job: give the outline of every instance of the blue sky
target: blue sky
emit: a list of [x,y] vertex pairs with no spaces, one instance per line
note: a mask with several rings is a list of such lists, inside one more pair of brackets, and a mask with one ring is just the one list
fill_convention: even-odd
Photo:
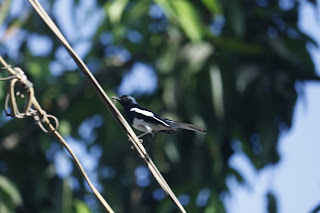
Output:
[[[231,177],[227,182],[231,189],[232,195],[228,197],[226,201],[227,207],[229,213],[267,212],[266,207],[267,203],[266,194],[269,190],[277,195],[278,213],[297,212],[301,213],[310,212],[315,206],[320,204],[320,172],[319,167],[320,157],[319,152],[320,148],[319,133],[320,129],[319,125],[320,117],[320,83],[309,82],[302,85],[304,88],[304,93],[299,96],[294,112],[293,127],[286,133],[281,136],[278,148],[281,158],[280,163],[273,167],[264,168],[261,172],[257,173],[244,154],[241,153],[234,155],[230,161],[230,165],[241,171],[249,182],[245,185],[239,185]],[[316,8],[309,3],[303,0],[300,8],[299,25],[300,29],[310,36],[320,45],[320,1],[318,0]],[[313,60],[316,66],[318,75],[320,75],[320,48],[309,44],[308,48],[312,55]]]
[[264,168],[260,173],[255,172],[254,168],[250,163],[246,156],[241,153],[233,156],[230,163],[234,167],[241,171],[249,182],[244,186],[237,184],[235,180],[231,179],[227,181],[231,189],[232,195],[227,200],[228,212],[233,213],[266,212],[266,192],[269,190],[276,194],[278,203],[279,213],[294,212],[310,212],[316,205],[320,203],[320,172],[319,168],[320,157],[319,153],[320,147],[318,136],[320,115],[319,111],[320,105],[320,85],[315,83],[308,83],[305,88],[305,96],[299,98],[294,115],[294,124],[292,129],[281,137],[279,147],[278,147],[281,157],[281,161],[277,166]]

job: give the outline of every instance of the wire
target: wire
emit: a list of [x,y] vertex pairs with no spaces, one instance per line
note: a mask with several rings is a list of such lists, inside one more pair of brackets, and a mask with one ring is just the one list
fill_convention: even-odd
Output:
[[[58,120],[55,116],[47,114],[45,110],[43,110],[34,95],[34,92],[32,84],[27,78],[27,77],[21,69],[17,67],[13,68],[5,62],[3,58],[0,55],[0,61],[4,67],[0,70],[7,69],[11,75],[12,74],[12,78],[0,78],[3,82],[4,80],[11,81],[9,91],[6,98],[5,105],[5,111],[7,115],[18,118],[22,119],[28,117],[33,117],[41,129],[46,133],[52,133],[63,145],[68,151],[74,160],[79,169],[93,192],[102,204],[110,213],[114,213],[113,209],[109,205],[98,191],[91,182],[82,166],[80,162],[67,143],[64,139],[59,133],[57,129],[59,124]],[[21,95],[26,93],[28,96],[25,106],[24,111],[20,112],[16,102],[16,95]],[[15,93],[15,85],[18,83],[22,85],[22,91]],[[55,125],[51,124],[50,119],[54,121]],[[9,114],[9,109],[11,111]]]
[[88,81],[104,104],[109,110],[120,126],[127,135],[130,140],[135,148],[143,159],[147,165],[149,169],[157,181],[179,210],[181,212],[185,213],[186,211],[177,198],[155,165],[152,160],[148,155],[143,145],[139,141],[136,135],[128,123],[119,111],[112,102],[96,79],[85,64],[81,59],[75,52],[52,20],[37,0],[28,0],[31,5],[43,20],[60,40],[63,44],[68,52],[84,75],[87,81]]

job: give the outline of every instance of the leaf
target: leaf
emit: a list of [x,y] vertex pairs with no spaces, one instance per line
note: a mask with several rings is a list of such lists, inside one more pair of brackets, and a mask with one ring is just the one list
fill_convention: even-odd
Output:
[[222,13],[221,5],[219,0],[201,0],[203,3],[212,14],[217,15]]
[[213,49],[212,44],[211,44],[207,42],[203,42],[199,43],[191,44],[185,45],[185,46],[182,50],[181,55],[188,63],[189,70],[193,72],[197,72],[201,70],[205,64],[207,60],[213,52]]
[[10,180],[3,176],[0,176],[0,194],[4,194],[5,196],[9,197],[10,201],[12,202],[14,206],[18,206],[22,204],[22,199],[19,192],[14,184]]
[[175,19],[177,19],[182,28],[188,37],[193,41],[199,41],[202,39],[204,31],[202,27],[203,25],[200,19],[198,12],[195,8],[190,2],[183,0],[176,0],[172,1],[168,0],[155,0],[167,11],[165,12],[167,16],[173,15]]
[[71,133],[72,127],[70,123],[66,120],[61,120],[59,123],[59,130],[61,134],[61,135],[66,136],[70,135]]
[[202,25],[198,14],[194,7],[189,2],[181,0],[177,0],[172,2],[173,5],[178,17],[178,19],[182,27],[189,38],[194,41],[198,41],[202,39],[203,34]]
[[230,5],[230,25],[236,37],[240,37],[240,38],[244,37],[246,27],[245,18],[245,14],[240,4],[235,1],[234,3]]
[[266,196],[267,200],[267,208],[269,213],[276,213],[277,211],[277,206],[276,197],[273,193],[269,191]]
[[128,2],[128,0],[116,0],[110,3],[105,4],[105,6],[104,8],[106,12],[110,19],[110,21],[112,24],[116,24],[120,22],[121,18],[121,17],[126,6]]
[[74,203],[75,212],[78,213],[90,213],[90,210],[86,203],[82,202],[84,201],[79,200],[75,200]]
[[0,200],[0,212],[3,213],[9,213],[13,211],[11,210],[7,207],[5,203]]

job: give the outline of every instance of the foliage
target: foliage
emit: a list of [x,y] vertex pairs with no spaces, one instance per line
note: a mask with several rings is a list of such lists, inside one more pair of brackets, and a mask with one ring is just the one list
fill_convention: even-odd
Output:
[[13,212],[18,205],[19,207],[22,203],[21,197],[18,191],[13,183],[5,177],[4,176],[0,176],[0,208],[1,212],[6,213]]
[[[244,151],[257,170],[278,162],[280,158],[276,148],[280,134],[291,127],[293,110],[297,99],[297,82],[317,79],[306,45],[314,42],[297,28],[298,4],[295,0],[286,8],[281,8],[278,1],[160,0],[126,0],[100,1],[69,1],[63,5],[60,1],[43,2],[46,9],[87,64],[109,95],[115,95],[124,80],[138,64],[146,66],[155,74],[158,83],[155,90],[141,93],[139,89],[132,90],[141,104],[166,117],[205,126],[208,133],[204,136],[181,130],[176,136],[160,134],[150,150],[151,155],[175,193],[185,203],[187,212],[224,212],[223,198],[227,191],[226,178],[234,175],[240,183],[246,181],[237,171],[228,165],[228,161],[235,152]],[[61,122],[60,130],[69,141],[76,141],[74,147],[82,146],[91,155],[96,156],[97,163],[92,165],[88,159],[83,157],[83,161],[96,177],[107,200],[117,212],[176,212],[175,207],[166,199],[156,183],[148,174],[141,160],[130,146],[125,136],[82,76],[59,42],[29,5],[21,7],[18,12],[12,12],[11,1],[6,0],[1,3],[0,27],[5,30],[0,40],[0,52],[12,65],[20,67],[26,71],[34,85],[37,97],[46,111],[58,117]],[[89,212],[83,200],[96,212],[102,211],[88,190],[79,172],[74,168],[71,175],[75,178],[71,187],[73,192],[65,193],[68,188],[58,171],[56,159],[58,154],[65,154],[51,136],[43,133],[29,120],[9,120],[2,115],[0,119],[0,176],[12,189],[16,186],[20,194],[14,190],[4,192],[0,183],[0,199],[6,192],[8,201],[0,200],[0,208],[12,209],[18,207],[16,212],[68,212],[65,208],[78,212]],[[269,209],[276,213],[276,195],[268,193]],[[140,89],[150,80],[132,79],[129,85],[137,83]],[[7,85],[1,82],[0,99],[3,104]]]

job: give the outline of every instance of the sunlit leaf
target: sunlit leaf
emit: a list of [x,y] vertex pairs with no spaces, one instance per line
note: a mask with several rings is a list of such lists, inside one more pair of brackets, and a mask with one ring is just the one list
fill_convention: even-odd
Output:
[[213,49],[213,45],[209,43],[205,42],[201,42],[203,43],[194,43],[186,45],[183,49],[181,53],[182,57],[186,57],[185,58],[188,63],[188,65],[190,68],[189,70],[192,72],[197,72],[201,70],[209,57],[212,55]]
[[166,10],[167,10],[166,14],[169,14],[178,20],[179,23],[186,34],[192,41],[199,41],[202,39],[203,35],[203,25],[202,25],[200,17],[197,10],[196,9],[189,1],[183,0],[172,0],[174,1],[166,0],[157,0],[158,3]]
[[121,17],[128,2],[128,0],[116,0],[106,3],[104,8],[106,11],[106,12],[110,19],[110,21],[112,24],[116,24],[120,22],[121,18]]
[[66,136],[70,135],[71,134],[71,130],[72,128],[69,122],[65,120],[63,120],[59,122],[59,130],[61,134],[61,135]]
[[8,207],[5,202],[4,203],[1,199],[0,201],[0,212],[3,213],[12,213],[13,210],[8,208]]
[[191,40],[196,41],[197,41],[201,40],[203,32],[201,21],[198,13],[196,9],[192,6],[190,2],[182,0],[176,0],[171,2],[177,14],[178,19],[181,25],[185,32]]
[[80,200],[75,200],[74,203],[75,213],[89,213],[91,212],[88,206],[87,205],[87,204]]
[[212,14],[217,15],[222,13],[221,7],[220,0],[201,0],[203,3],[208,9]]

